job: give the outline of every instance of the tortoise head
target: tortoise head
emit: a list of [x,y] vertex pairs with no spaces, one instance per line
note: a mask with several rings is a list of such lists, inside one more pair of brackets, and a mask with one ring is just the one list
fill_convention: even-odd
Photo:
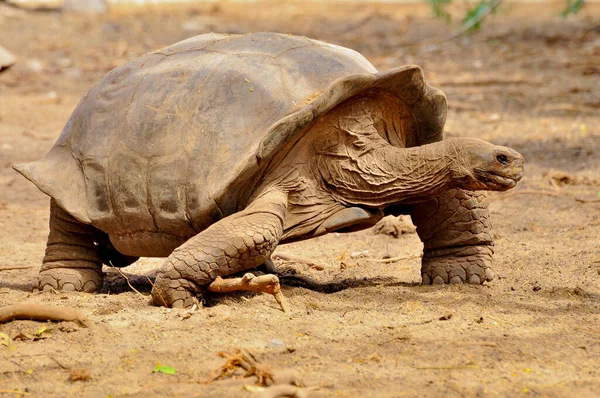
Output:
[[485,141],[469,138],[447,139],[449,156],[454,159],[451,171],[454,180],[459,182],[461,188],[472,190],[480,190],[503,191],[514,187],[524,174],[524,157],[516,151],[507,147],[495,145]]

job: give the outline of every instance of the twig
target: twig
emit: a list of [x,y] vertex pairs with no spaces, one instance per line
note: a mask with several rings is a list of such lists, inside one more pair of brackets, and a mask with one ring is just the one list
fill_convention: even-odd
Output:
[[250,273],[246,273],[242,278],[234,278],[224,279],[218,277],[208,286],[208,290],[213,292],[222,293],[236,291],[251,291],[272,294],[280,305],[284,313],[290,312],[286,300],[281,291],[279,279],[277,276],[269,274],[266,275],[256,276]]
[[34,266],[8,266],[4,267],[0,267],[0,272],[3,271],[13,270],[30,269],[36,267]]
[[404,256],[396,257],[381,259],[370,259],[368,260],[372,262],[383,263],[389,263],[394,262],[411,259],[417,258],[421,258],[423,256],[419,255],[411,255],[409,256]]
[[273,254],[272,257],[274,259],[279,259],[285,261],[292,261],[306,264],[313,268],[317,270],[324,270],[326,267],[318,263],[314,260],[303,256],[286,253],[282,253],[278,252]]
[[575,198],[576,201],[582,203],[600,203],[600,199],[591,199]]
[[23,304],[18,304],[0,307],[0,323],[8,322],[19,319],[23,320],[52,321],[73,321],[78,323],[84,327],[92,327],[93,323],[83,314],[71,308],[53,306],[42,304],[32,304],[27,303]]
[[227,360],[225,364],[214,370],[209,377],[208,383],[212,382],[225,376],[237,367],[240,367],[246,371],[245,377],[256,376],[259,385],[265,386],[274,382],[272,370],[267,366],[260,364],[251,352],[245,349],[236,349],[231,353],[220,352],[219,355]]
[[4,0],[0,0],[0,4],[4,4],[4,5],[14,9],[24,10],[30,12],[59,12],[61,11],[60,7],[38,6],[23,6],[20,4],[10,1]]
[[403,360],[404,363],[410,367],[414,369],[423,370],[449,370],[466,369],[477,368],[477,366],[473,364],[474,365],[469,365],[447,366],[417,366],[413,365],[408,362]]
[[123,277],[124,277],[129,287],[135,292],[140,295],[145,297],[145,295],[144,295],[135,288],[134,288],[130,282],[129,278],[118,268],[113,266],[111,262],[110,267],[114,269]]
[[167,307],[168,307],[166,300],[165,300],[160,292],[160,289],[155,289],[155,285],[154,284],[148,276],[146,274],[146,277],[148,281],[151,285],[152,286],[152,290],[156,292],[161,300],[164,306]]

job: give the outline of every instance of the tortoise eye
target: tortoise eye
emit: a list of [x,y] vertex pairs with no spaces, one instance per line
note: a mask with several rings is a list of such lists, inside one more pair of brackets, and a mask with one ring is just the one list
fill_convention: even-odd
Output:
[[496,159],[499,160],[497,161],[503,165],[507,165],[509,162],[509,157],[503,154],[499,154],[501,155],[497,155]]

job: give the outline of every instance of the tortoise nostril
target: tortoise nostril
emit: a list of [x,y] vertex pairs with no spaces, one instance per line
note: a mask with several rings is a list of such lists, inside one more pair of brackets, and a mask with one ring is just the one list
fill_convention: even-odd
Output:
[[509,163],[509,159],[507,155],[501,154],[499,155],[497,155],[496,158],[500,164],[501,163],[502,165],[506,165]]

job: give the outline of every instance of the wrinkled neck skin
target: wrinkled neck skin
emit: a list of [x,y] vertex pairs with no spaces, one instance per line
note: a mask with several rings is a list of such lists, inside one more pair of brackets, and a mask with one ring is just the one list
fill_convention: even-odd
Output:
[[327,189],[338,200],[348,205],[364,206],[381,208],[396,204],[420,202],[448,188],[451,181],[453,146],[451,140],[410,148],[399,148],[391,145],[383,138],[384,134],[374,127],[372,112],[368,109],[355,107],[351,113],[332,114],[330,118],[316,125],[314,129],[321,129],[313,147],[317,160],[314,172],[318,173]]
[[352,153],[348,151],[347,156],[337,156],[329,152],[323,152],[319,160],[319,171],[329,190],[340,200],[350,204],[381,208],[395,204],[412,203],[420,202],[449,188],[452,181],[451,176],[451,164],[449,159],[447,142],[441,142],[423,146],[410,148],[397,148],[389,145],[360,153]]
[[340,106],[315,122],[298,142],[293,143],[274,158],[265,174],[265,178],[256,194],[275,187],[288,193],[288,205],[282,241],[291,241],[307,237],[330,216],[347,207],[383,208],[393,204],[414,203],[422,201],[447,187],[450,176],[450,168],[447,159],[449,145],[437,143],[419,147],[401,148],[391,145],[388,140],[399,146],[416,144],[413,119],[401,103],[381,102],[381,95],[378,100],[371,98],[361,98]]

